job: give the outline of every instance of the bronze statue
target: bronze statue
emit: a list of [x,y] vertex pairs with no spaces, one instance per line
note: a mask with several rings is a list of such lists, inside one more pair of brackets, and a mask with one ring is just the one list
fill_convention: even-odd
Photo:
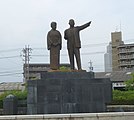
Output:
[[76,26],[75,28],[74,24],[75,26],[75,23],[73,19],[70,19],[69,22],[70,28],[66,29],[64,33],[64,37],[66,41],[67,39],[67,47],[69,56],[71,69],[75,70],[73,69],[75,69],[74,64],[74,57],[75,55],[76,59],[78,70],[82,70],[81,66],[80,51],[79,49],[81,48],[81,44],[79,32],[87,27],[90,26],[91,22],[91,21],[81,26]]
[[62,38],[60,33],[57,29],[56,31],[57,25],[57,23],[56,22],[52,22],[51,24],[51,28],[53,28],[48,32],[47,37],[47,47],[49,51],[50,49],[50,67],[52,70],[56,70],[59,69],[60,54],[60,52],[62,45]]

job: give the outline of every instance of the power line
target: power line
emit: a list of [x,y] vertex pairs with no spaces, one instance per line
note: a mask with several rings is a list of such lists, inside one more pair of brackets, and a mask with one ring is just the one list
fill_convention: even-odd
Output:
[[[109,44],[109,42],[104,42],[100,43],[96,43],[92,44],[87,44],[81,45],[85,47],[87,46],[88,48],[89,46],[92,47],[103,46]],[[0,50],[0,53],[5,52],[12,52],[17,51],[22,49],[20,48],[14,48],[16,49],[12,49]],[[48,49],[45,47],[43,48],[32,48],[38,50],[44,49]],[[134,38],[130,39],[126,39],[123,41],[130,41],[134,40]],[[66,46],[63,46],[64,49]]]
[[[97,43],[91,44],[87,44],[81,45],[84,47],[82,48],[93,47],[104,46],[109,44],[109,42],[104,42],[102,43]],[[43,48],[34,48],[32,49],[38,50],[42,50],[46,49],[47,51],[47,48],[45,47]],[[134,40],[134,39],[127,39],[125,40],[123,41],[130,41]],[[64,46],[61,48],[66,48],[68,46]]]
[[0,72],[0,74],[3,73],[4,74],[5,73],[9,73],[21,71],[23,70],[13,70],[11,71],[4,71]]
[[12,52],[17,51],[22,49],[20,48],[15,48],[17,49],[12,49],[0,50],[0,53],[5,52]]
[[130,39],[123,40],[126,41],[130,41],[134,40],[134,38]]
[[[100,52],[95,52],[85,53],[81,53],[81,55],[85,55],[94,54],[102,54],[106,52],[104,51]],[[12,56],[0,57],[0,59],[5,59],[14,58],[21,57],[19,55],[17,56]],[[44,57],[48,57],[50,55],[42,55],[44,54],[40,55],[39,54],[37,55],[29,55],[32,56]],[[61,56],[69,56],[66,54],[61,54]],[[23,57],[24,57],[24,56],[23,55]]]
[[[102,54],[106,52],[103,51],[101,52],[93,52],[85,53],[81,53],[81,55],[87,55],[98,54]],[[49,57],[49,55],[44,55],[42,54],[38,55],[40,54],[36,55],[32,55],[32,56],[39,57]],[[61,56],[69,56],[66,54],[61,54]]]
[[[109,43],[100,43],[96,44],[90,44],[82,45],[84,49],[86,46],[86,48],[89,47],[95,47],[107,45]],[[47,50],[47,48],[45,47],[43,48],[34,48],[32,49],[39,50]],[[67,48],[67,46],[63,46],[62,48]]]
[[0,76],[10,76],[15,75],[22,74],[24,73],[9,73],[7,74],[0,74]]
[[[30,59],[30,56],[32,56],[32,57],[49,57],[49,55],[39,54],[38,55],[37,54],[36,55],[29,55],[29,58],[26,58],[26,56],[25,55],[23,56],[25,60],[24,60],[26,64],[26,61],[27,61],[27,64]],[[89,52],[89,53],[81,53],[81,55],[96,55],[96,54],[104,54],[105,53],[105,51],[101,51],[101,52]],[[21,56],[7,56],[7,57],[0,57],[0,59],[12,59],[12,58],[16,58]],[[67,54],[61,54],[61,56],[65,57],[64,56],[68,56]],[[29,59],[29,60],[28,59]],[[27,60],[28,60],[28,61]],[[15,64],[16,64],[16,63]]]
[[12,58],[21,57],[19,56],[8,56],[6,57],[0,57],[0,59],[3,59]]

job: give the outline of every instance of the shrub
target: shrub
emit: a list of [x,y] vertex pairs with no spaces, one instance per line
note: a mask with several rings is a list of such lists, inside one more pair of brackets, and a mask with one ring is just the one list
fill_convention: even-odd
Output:
[[111,104],[113,104],[118,105],[116,104],[121,105],[121,104],[124,105],[130,105],[134,104],[134,91],[124,91],[114,90],[113,93],[113,99]]
[[18,100],[26,100],[27,98],[27,91],[26,90],[24,91],[12,90],[14,91],[7,91],[0,95],[0,108],[3,108],[3,101],[7,95],[8,96],[10,94],[11,94],[17,97]]

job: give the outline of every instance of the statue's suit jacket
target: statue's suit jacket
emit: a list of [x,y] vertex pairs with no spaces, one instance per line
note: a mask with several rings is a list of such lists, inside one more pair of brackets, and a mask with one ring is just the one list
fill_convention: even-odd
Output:
[[[79,32],[81,31],[79,30],[82,30],[89,26],[89,23],[87,23],[81,26],[77,26],[72,28],[66,29],[64,33],[64,37],[67,41],[67,47],[69,50],[72,46],[73,43],[74,45],[73,46],[77,48],[81,48],[81,44]],[[75,43],[72,42],[73,40],[74,42]],[[72,31],[73,28],[73,32]],[[71,34],[73,33],[73,35]]]

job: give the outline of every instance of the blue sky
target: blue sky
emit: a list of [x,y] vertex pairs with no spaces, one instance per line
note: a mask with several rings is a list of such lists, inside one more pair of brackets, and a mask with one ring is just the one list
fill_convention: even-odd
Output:
[[[90,27],[82,31],[81,32],[81,43],[82,41],[81,56],[83,69],[88,69],[88,62],[91,60],[93,63],[94,71],[104,71],[104,54],[106,51],[106,46],[110,42],[111,38],[110,33],[116,31],[122,31],[123,35],[123,39],[125,43],[129,43],[134,41],[134,14],[133,16],[134,10],[134,0],[0,0],[0,67],[1,65],[0,74],[0,81],[22,81],[22,74],[17,74],[5,76],[5,72],[22,73],[23,69],[22,67],[23,63],[22,58],[19,56],[21,52],[25,45],[30,45],[31,48],[33,48],[32,55],[38,55],[36,54],[45,55],[50,53],[46,49],[46,37],[47,33],[50,29],[50,25],[51,21],[56,21],[58,25],[57,29],[61,32],[62,36],[63,36],[64,30],[69,27],[68,22],[69,19],[72,18],[75,20],[76,25],[81,25],[89,21],[93,21]],[[66,56],[61,56],[61,63],[68,63],[68,59],[66,47],[66,42],[63,37],[63,49],[61,50],[61,54],[64,54]],[[30,63],[49,63],[49,57],[32,57]],[[18,56],[13,58],[5,58],[3,57]],[[37,48],[45,48],[43,49],[35,49]]]

